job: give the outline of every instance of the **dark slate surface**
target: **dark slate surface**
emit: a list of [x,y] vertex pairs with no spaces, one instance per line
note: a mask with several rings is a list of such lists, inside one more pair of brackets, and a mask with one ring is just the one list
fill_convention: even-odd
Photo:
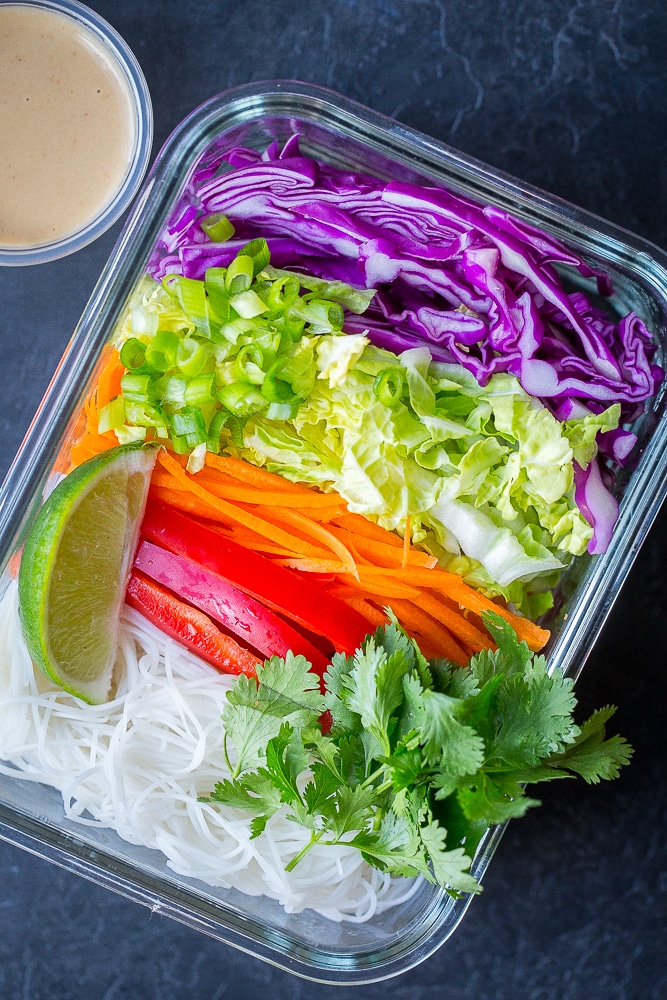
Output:
[[[667,885],[664,709],[667,635],[666,601],[667,511],[659,517],[577,686],[583,709],[618,703],[618,727],[637,747],[633,764],[617,782],[592,789],[559,782],[543,791],[543,807],[510,826],[488,873],[485,889],[450,942],[419,968],[389,983],[356,988],[315,987],[226,947],[7,844],[0,844],[0,997],[10,1000],[169,1000],[271,997],[391,996],[394,1000],[655,1000],[667,996],[664,954]],[[323,84],[574,202],[667,247],[667,62],[667,11],[663,0],[307,0],[248,0],[244,3],[185,0],[100,0],[92,5],[127,38],[142,64],[155,102],[156,150],[182,117],[208,96],[242,82],[292,77]],[[70,258],[37,268],[0,269],[0,369],[2,373],[0,467],[7,468],[120,229]]]

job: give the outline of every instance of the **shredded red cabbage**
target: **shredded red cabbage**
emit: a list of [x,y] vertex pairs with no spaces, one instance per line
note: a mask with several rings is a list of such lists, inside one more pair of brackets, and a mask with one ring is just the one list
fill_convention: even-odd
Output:
[[[275,142],[263,153],[241,147],[228,150],[212,147],[196,168],[189,188],[169,222],[149,264],[149,272],[158,280],[173,271],[200,280],[209,266],[227,266],[239,248],[255,236],[265,237],[273,264],[378,290],[364,316],[347,316],[346,332],[366,332],[373,343],[397,353],[426,343],[435,359],[462,364],[483,385],[496,371],[514,374],[528,393],[543,400],[562,420],[578,406],[595,413],[618,401],[623,423],[635,419],[664,376],[654,359],[656,344],[642,320],[632,311],[619,320],[592,303],[585,291],[568,291],[561,275],[595,281],[599,297],[612,295],[609,277],[548,235],[492,206],[483,207],[450,191],[347,172],[302,155],[296,134],[281,148]],[[617,505],[603,483],[596,460],[577,474],[576,501],[596,531],[589,551],[604,552],[617,516]],[[626,462],[637,438],[629,431],[622,429],[597,436],[601,453],[620,466]],[[235,226],[235,237],[222,244],[211,243],[199,224],[204,217],[222,211]]]

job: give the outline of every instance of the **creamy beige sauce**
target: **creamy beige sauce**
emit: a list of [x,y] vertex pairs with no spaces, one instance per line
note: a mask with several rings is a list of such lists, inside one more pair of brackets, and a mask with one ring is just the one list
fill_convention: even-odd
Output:
[[0,4],[0,246],[13,248],[39,246],[62,238],[90,223],[113,198],[127,174],[133,150],[135,131],[135,114],[131,95],[116,59],[90,31],[64,15],[35,7]]

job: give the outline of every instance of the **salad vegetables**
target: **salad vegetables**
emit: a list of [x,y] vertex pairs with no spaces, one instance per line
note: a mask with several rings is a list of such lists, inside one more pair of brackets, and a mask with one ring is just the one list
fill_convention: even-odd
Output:
[[[227,739],[235,746],[234,762],[229,761],[230,779],[217,783],[211,799],[253,813],[252,832],[257,837],[273,814],[288,804],[291,819],[310,830],[310,839],[287,867],[294,867],[315,844],[353,844],[370,863],[401,877],[420,875],[453,893],[480,891],[479,885],[468,872],[476,847],[489,826],[521,815],[539,802],[525,796],[524,784],[578,774],[590,782],[615,777],[632,752],[622,737],[605,738],[605,725],[615,709],[601,710],[579,727],[573,723],[572,682],[557,674],[549,677],[544,657],[534,657],[503,618],[489,613],[483,617],[499,648],[474,656],[467,667],[454,669],[444,661],[426,661],[413,641],[392,621],[367,638],[352,658],[336,654],[325,678],[324,695],[303,657],[267,661],[258,671],[258,680],[241,679],[231,690],[222,716]],[[331,733],[323,736],[318,720],[325,708],[332,715]]]
[[[288,876],[328,847],[390,876],[421,876],[455,894],[479,890],[468,869],[485,830],[537,804],[525,795],[525,784],[577,774],[590,782],[615,777],[632,752],[620,737],[605,737],[611,707],[576,725],[571,681],[549,670],[541,652],[550,634],[537,622],[552,606],[561,575],[579,556],[605,552],[618,514],[613,475],[630,461],[636,439],[629,426],[662,380],[652,337],[636,314],[615,318],[602,305],[612,290],[607,276],[550,237],[492,207],[483,208],[455,193],[351,173],[304,156],[294,135],[281,147],[208,151],[169,220],[57,465],[65,478],[111,448],[158,446],[132,567],[127,566],[126,626],[132,639],[118,641],[126,672],[108,694],[126,721],[144,656],[152,660],[150,685],[174,682],[169,639],[178,640],[185,678],[202,660],[228,675],[219,724],[198,722],[193,762],[177,771],[193,775],[187,794],[175,777],[155,841],[184,874],[203,871],[199,831],[222,822],[258,851],[284,824],[300,829],[298,845],[265,848]],[[121,813],[102,812],[94,793],[81,808],[127,832]],[[193,821],[174,841],[172,823],[185,794]],[[148,774],[146,789],[122,813],[138,817],[157,784]],[[94,734],[90,746],[118,746],[126,737]],[[72,778],[83,797],[88,771]],[[46,746],[42,733],[30,745]]]

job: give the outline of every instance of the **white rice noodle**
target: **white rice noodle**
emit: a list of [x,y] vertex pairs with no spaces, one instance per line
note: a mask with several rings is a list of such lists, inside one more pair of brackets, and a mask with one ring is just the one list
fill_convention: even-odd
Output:
[[161,851],[173,872],[216,886],[276,899],[290,914],[310,908],[332,920],[364,921],[412,896],[419,881],[394,879],[367,865],[355,848],[315,846],[289,874],[284,867],[309,840],[309,832],[277,813],[260,836],[251,840],[249,813],[198,800],[211,792],[216,782],[229,775],[223,752],[224,733],[220,717],[232,679],[217,672],[158,631],[134,611],[124,608],[116,668],[117,690],[114,700],[94,708],[64,693],[34,668],[20,634],[16,582],[10,581],[0,603],[0,772],[53,786],[62,793],[66,818],[84,825],[113,828],[125,841]]

